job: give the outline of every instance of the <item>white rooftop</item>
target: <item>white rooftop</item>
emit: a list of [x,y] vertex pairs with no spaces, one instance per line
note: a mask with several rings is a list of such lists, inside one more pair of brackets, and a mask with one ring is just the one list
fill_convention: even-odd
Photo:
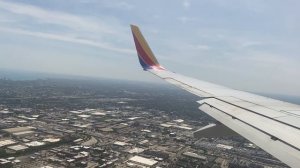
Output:
[[29,131],[35,129],[34,127],[17,127],[13,128],[3,129],[3,131],[11,133],[21,132],[25,131]]
[[132,117],[127,119],[131,120],[135,120],[140,118],[142,117]]
[[51,142],[49,143],[59,142],[60,140],[60,138],[47,138],[42,141],[47,142]]
[[26,149],[29,148],[23,145],[13,145],[15,146],[10,146],[6,148],[17,151]]
[[171,127],[182,129],[189,130],[190,130],[194,129],[185,124],[179,125],[178,125],[174,123],[163,123],[161,124],[160,125],[160,126],[168,128]]
[[0,141],[0,147],[6,146],[9,145],[17,143],[16,142],[10,139],[6,139],[8,140],[4,140]]
[[208,159],[204,156],[202,156],[192,152],[187,152],[183,153],[183,155],[188,156],[193,158],[202,159],[200,160],[204,160]]
[[180,123],[184,122],[184,120],[182,119],[178,119],[173,121]]
[[79,116],[77,117],[86,118],[90,117],[90,115],[82,114],[81,115],[77,115]]
[[113,143],[115,144],[114,145],[122,146],[129,145],[127,143],[119,141],[117,141]]
[[22,135],[31,134],[35,132],[33,131],[21,131],[23,132],[18,132],[12,133],[13,135],[18,136]]
[[84,113],[81,111],[70,111],[70,113],[79,114]]
[[142,140],[144,141],[140,141],[139,144],[144,144],[149,142],[149,140]]
[[6,114],[13,113],[11,112],[6,109],[2,110],[1,109],[0,113],[5,114]]
[[133,153],[140,153],[144,151],[144,149],[142,148],[132,148],[134,149],[131,149],[127,152],[132,154]]
[[91,125],[93,125],[89,123],[87,124],[81,124],[83,125],[79,124],[74,124],[75,127],[84,128],[86,128],[90,126]]
[[107,113],[99,112],[95,112],[90,114],[100,116],[105,116],[106,114]]
[[217,144],[216,147],[221,148],[228,149],[229,150],[233,148],[233,146],[225,145],[221,144]]
[[151,133],[151,130],[143,129],[140,131],[145,132]]
[[44,142],[34,141],[27,143],[24,145],[31,146],[41,146],[45,144]]
[[16,122],[21,123],[26,123],[28,121],[24,120],[19,120]]
[[172,126],[173,125],[167,124],[163,124],[165,123],[159,125],[162,125],[160,126],[167,127],[168,128]]
[[142,164],[143,165],[152,166],[156,164],[158,162],[152,159],[145,158],[140,156],[135,156],[129,159],[129,161],[131,161]]

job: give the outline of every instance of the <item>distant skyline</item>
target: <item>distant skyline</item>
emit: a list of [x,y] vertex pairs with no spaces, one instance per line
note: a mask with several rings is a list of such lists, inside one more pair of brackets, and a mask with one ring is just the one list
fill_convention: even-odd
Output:
[[7,69],[32,71],[48,73],[77,75],[82,76],[161,82],[149,74],[142,71],[138,61],[129,25],[134,24],[139,26],[157,58],[162,65],[170,70],[203,80],[227,86],[236,89],[254,92],[300,96],[300,47],[300,13],[298,9],[300,1],[261,0],[230,0],[226,1],[218,0],[167,0],[163,1],[119,0],[33,0],[29,1],[15,0],[0,0],[0,68]]

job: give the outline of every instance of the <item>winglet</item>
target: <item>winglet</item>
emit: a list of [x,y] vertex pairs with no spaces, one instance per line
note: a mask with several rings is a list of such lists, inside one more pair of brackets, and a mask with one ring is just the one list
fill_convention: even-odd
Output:
[[139,60],[140,63],[144,70],[152,69],[159,70],[165,70],[158,62],[154,55],[145,39],[142,34],[138,27],[134,25],[131,25],[131,28],[135,44]]

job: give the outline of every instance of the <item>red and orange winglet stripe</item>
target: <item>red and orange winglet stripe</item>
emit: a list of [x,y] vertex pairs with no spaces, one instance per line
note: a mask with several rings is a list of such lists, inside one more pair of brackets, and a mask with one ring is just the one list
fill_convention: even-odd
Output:
[[165,69],[161,66],[159,64],[157,60],[154,55],[145,39],[137,26],[133,25],[131,25],[131,28],[135,44],[138,56],[140,63],[145,70],[150,69],[158,69],[163,70]]

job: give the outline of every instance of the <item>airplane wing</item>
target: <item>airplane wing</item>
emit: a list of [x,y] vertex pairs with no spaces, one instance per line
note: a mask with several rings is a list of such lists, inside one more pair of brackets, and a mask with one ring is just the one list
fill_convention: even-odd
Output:
[[223,124],[241,135],[254,143],[258,146],[288,165],[292,167],[300,167],[300,106],[293,104],[245,92],[232,89],[222,86],[184,76],[167,70],[159,64],[143,36],[137,26],[131,25],[131,27],[139,61],[144,70],[149,72],[164,80],[185,90],[195,95],[199,96],[199,109],[211,116]]

